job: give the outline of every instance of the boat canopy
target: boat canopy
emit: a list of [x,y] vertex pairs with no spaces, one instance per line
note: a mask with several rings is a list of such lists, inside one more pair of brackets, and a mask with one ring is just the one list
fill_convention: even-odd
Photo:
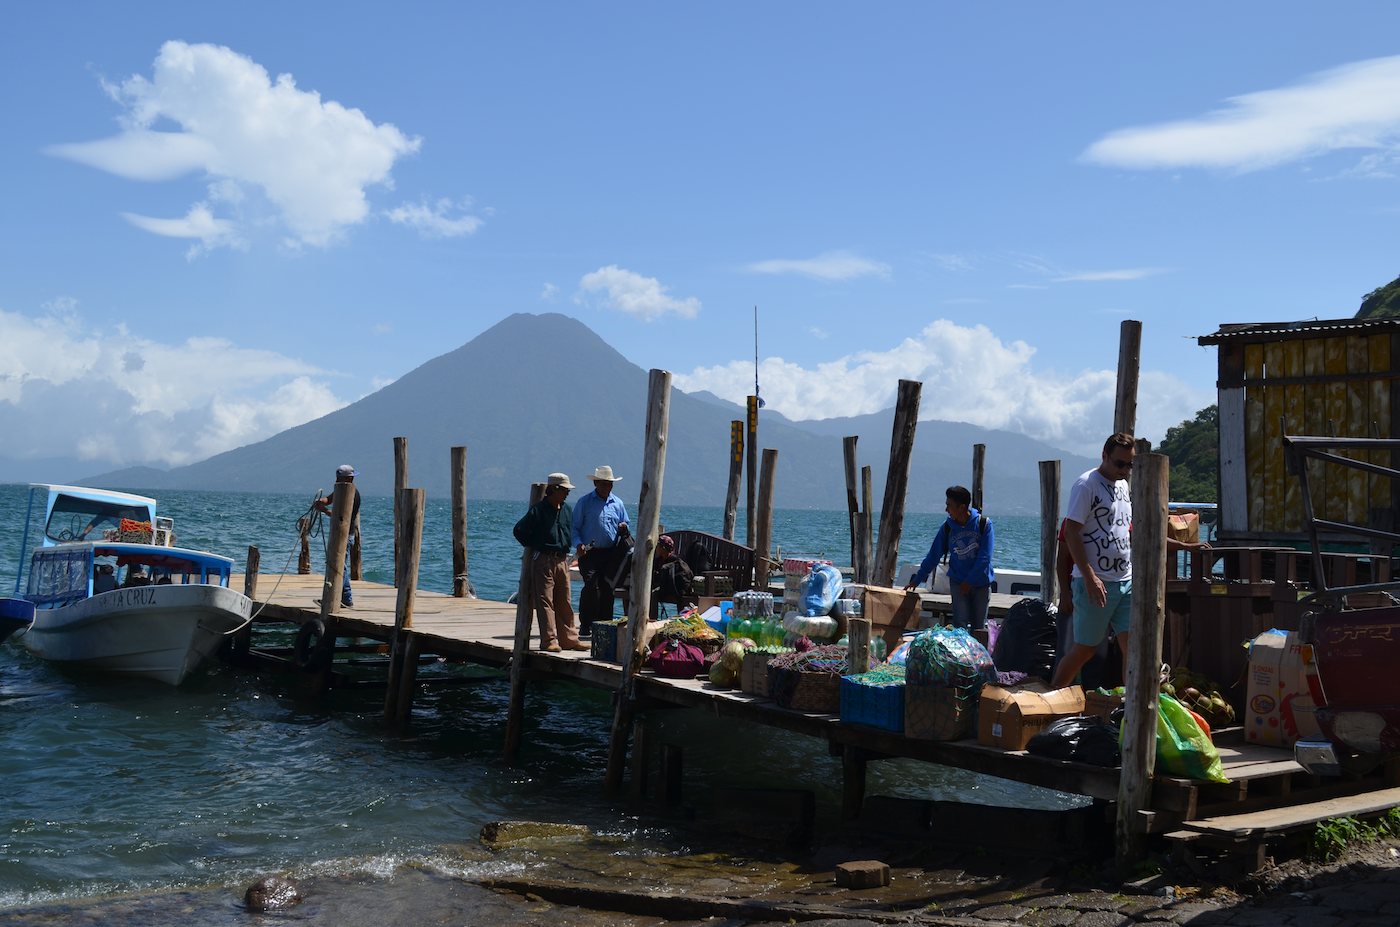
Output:
[[108,490],[52,484],[31,484],[30,509],[37,491],[47,492],[43,546],[102,538],[102,530],[119,528],[122,518],[140,522],[154,522],[157,500],[147,497]]
[[205,552],[132,543],[103,542],[99,543],[72,543],[36,549],[33,554],[24,598],[40,606],[61,606],[85,599],[93,594],[94,568],[98,558],[114,558],[116,567],[127,567],[128,585],[136,585],[129,580],[138,567],[145,578],[141,584],[194,583],[228,586],[233,561],[229,558]]

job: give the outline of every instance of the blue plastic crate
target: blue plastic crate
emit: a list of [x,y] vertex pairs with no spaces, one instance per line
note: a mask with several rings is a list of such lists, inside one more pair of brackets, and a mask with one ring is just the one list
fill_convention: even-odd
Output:
[[840,690],[840,718],[843,723],[859,724],[894,732],[904,732],[905,686],[904,682],[882,681],[877,684],[862,680],[862,676],[848,676],[842,678]]

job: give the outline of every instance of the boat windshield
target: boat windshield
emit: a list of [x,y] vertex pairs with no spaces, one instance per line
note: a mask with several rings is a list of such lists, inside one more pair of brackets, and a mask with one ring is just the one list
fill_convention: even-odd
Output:
[[148,520],[150,513],[145,505],[85,499],[60,493],[55,500],[45,529],[46,537],[55,542],[77,542],[87,540],[102,540],[102,530],[119,528],[122,518],[142,522]]

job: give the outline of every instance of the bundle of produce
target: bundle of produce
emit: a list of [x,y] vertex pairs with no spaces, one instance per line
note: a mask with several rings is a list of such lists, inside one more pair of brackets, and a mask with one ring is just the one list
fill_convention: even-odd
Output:
[[714,657],[709,672],[710,681],[717,686],[731,688],[736,684],[742,670],[745,654],[755,648],[753,642],[746,640],[730,640]]
[[1184,706],[1202,716],[1211,726],[1216,728],[1228,726],[1234,722],[1235,711],[1219,685],[1202,675],[1193,673],[1185,667],[1177,667],[1169,673],[1164,672],[1161,677],[1159,691],[1176,699]]
[[698,645],[705,653],[714,653],[724,644],[724,637],[704,621],[698,612],[691,611],[665,623],[656,634],[661,641],[679,640]]
[[961,688],[997,681],[997,670],[985,648],[964,629],[951,627],[936,627],[919,633],[910,645],[906,659],[907,678],[911,684]]
[[841,677],[848,672],[848,648],[834,645],[826,645],[775,656],[769,663],[769,694],[781,707],[807,711],[835,713],[839,711]]

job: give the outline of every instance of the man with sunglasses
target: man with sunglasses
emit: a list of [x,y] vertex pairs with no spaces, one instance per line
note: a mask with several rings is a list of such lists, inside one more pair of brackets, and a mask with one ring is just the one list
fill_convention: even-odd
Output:
[[1133,436],[1118,432],[1105,441],[1100,466],[1081,475],[1071,489],[1064,527],[1064,538],[1074,565],[1072,575],[1074,645],[1058,664],[1052,684],[1056,688],[1069,685],[1109,633],[1117,635],[1120,647],[1126,654],[1131,604],[1131,534],[1132,514],[1129,482],[1134,454]]

